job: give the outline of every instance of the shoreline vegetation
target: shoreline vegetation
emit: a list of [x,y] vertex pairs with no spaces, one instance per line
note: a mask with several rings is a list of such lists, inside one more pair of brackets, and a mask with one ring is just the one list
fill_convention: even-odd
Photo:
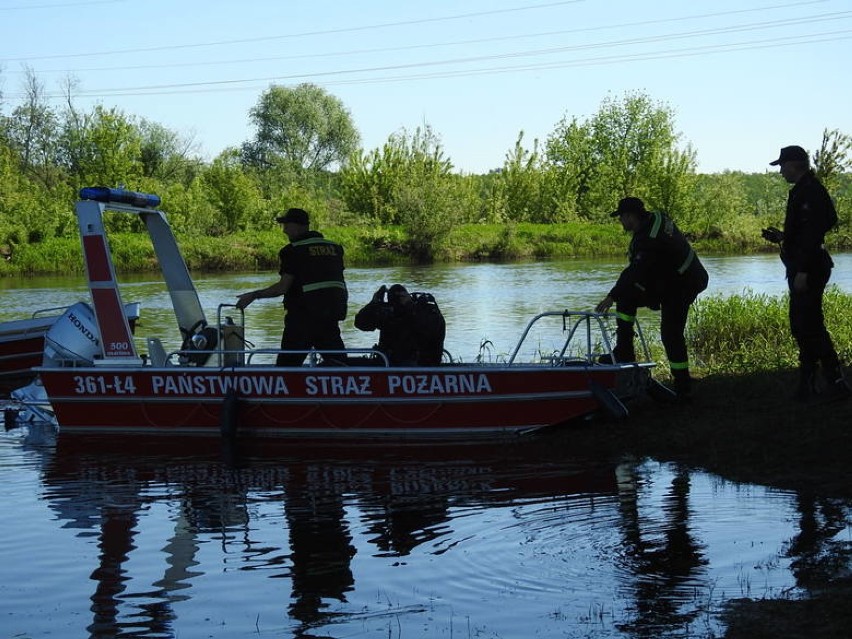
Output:
[[[618,223],[573,222],[548,224],[524,223],[459,225],[449,232],[431,261],[448,263],[533,261],[598,257],[624,257],[628,239]],[[245,272],[278,270],[278,250],[288,241],[278,228],[260,231],[238,232],[224,237],[181,233],[176,234],[190,271],[203,272],[235,271]],[[409,238],[403,226],[349,226],[317,228],[328,238],[345,246],[347,266],[381,266],[420,263],[408,250]],[[31,244],[22,244],[7,252],[0,261],[0,277],[19,277],[84,272],[79,238],[75,235],[71,237],[55,237]],[[147,233],[125,231],[108,234],[117,271],[124,274],[155,271],[159,268]],[[750,232],[738,236],[694,240],[693,244],[700,255],[733,255],[753,253],[777,253],[777,247],[760,238],[760,224],[754,224]],[[827,246],[831,252],[852,251],[852,233],[831,232],[827,238]]]
[[[560,259],[602,255],[624,255],[626,243],[620,227],[609,215],[623,196],[641,197],[649,209],[669,214],[702,255],[772,250],[760,236],[761,227],[782,226],[789,185],[769,165],[778,149],[768,149],[765,173],[698,173],[697,150],[677,132],[674,109],[639,91],[606,98],[588,119],[565,114],[544,138],[527,141],[520,130],[513,146],[483,175],[458,172],[443,150],[439,133],[426,123],[416,129],[392,132],[381,146],[366,150],[343,102],[317,85],[270,86],[249,113],[254,135],[208,161],[197,153],[194,143],[156,123],[100,104],[86,113],[77,108],[72,94],[59,109],[46,100],[39,78],[30,75],[23,104],[7,113],[0,111],[0,276],[55,273],[80,268],[77,225],[72,206],[83,186],[109,186],[158,195],[192,271],[274,269],[283,238],[273,219],[293,205],[309,211],[313,228],[345,247],[348,265]],[[852,135],[826,128],[819,143],[808,146],[814,171],[835,200],[840,222],[827,239],[834,250],[852,250]],[[104,220],[120,272],[151,270],[154,262],[141,221],[117,213]]]

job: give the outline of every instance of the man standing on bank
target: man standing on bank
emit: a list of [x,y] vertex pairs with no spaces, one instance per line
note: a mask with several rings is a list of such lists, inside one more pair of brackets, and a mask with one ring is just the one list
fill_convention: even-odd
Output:
[[[279,251],[280,280],[266,288],[238,295],[237,308],[244,309],[256,299],[282,297],[286,312],[281,343],[282,351],[304,351],[289,353],[280,353],[277,358],[277,366],[298,366],[302,364],[309,349],[314,348],[320,351],[342,351],[344,347],[338,322],[344,320],[347,312],[348,294],[344,278],[343,247],[324,238],[320,232],[310,230],[308,213],[301,208],[290,208],[284,215],[276,218],[290,242]],[[327,360],[345,360],[344,354],[329,354]]]
[[670,217],[661,213],[647,211],[642,200],[635,197],[628,197],[621,200],[611,216],[618,217],[625,231],[632,233],[628,254],[630,263],[622,272],[612,290],[596,307],[596,312],[603,313],[616,303],[616,344],[613,350],[614,359],[619,362],[631,362],[636,360],[634,346],[634,326],[637,309],[642,306],[661,311],[661,340],[665,349],[674,381],[675,391],[680,399],[688,397],[691,391],[691,380],[685,336],[685,331],[689,309],[699,293],[706,289],[709,277],[695,252]]
[[825,392],[828,398],[848,397],[852,393],[844,378],[837,354],[825,325],[823,311],[823,293],[829,280],[833,263],[823,244],[825,235],[837,222],[837,214],[832,199],[811,168],[807,152],[801,146],[788,146],[781,149],[779,157],[769,165],[779,166],[781,176],[792,185],[788,195],[783,232],[773,226],[762,230],[762,237],[768,241],[780,244],[780,255],[785,268],[790,293],[789,314],[791,332],[799,347],[800,378],[796,399],[807,402],[814,394],[817,365],[820,362],[827,385]]

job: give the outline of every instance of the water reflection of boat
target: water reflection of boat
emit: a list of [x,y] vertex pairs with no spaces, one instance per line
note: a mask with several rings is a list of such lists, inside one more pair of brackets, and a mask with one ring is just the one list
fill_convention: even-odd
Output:
[[[571,456],[577,441],[568,433],[550,432],[508,444],[335,445],[299,440],[249,442],[236,457],[223,457],[219,442],[177,438],[157,442],[143,436],[132,442],[83,437],[61,439],[40,455],[41,504],[51,512],[48,527],[67,541],[67,531],[75,531],[84,579],[74,578],[65,596],[83,604],[69,613],[87,621],[90,637],[215,634],[220,618],[229,635],[352,636],[387,617],[395,632],[374,632],[370,636],[410,636],[427,626],[432,636],[454,634],[440,619],[465,616],[488,625],[493,635],[571,636],[582,616],[600,609],[606,636],[651,637],[719,630],[713,612],[744,584],[764,573],[760,565],[777,551],[774,544],[742,554],[744,547],[755,546],[748,525],[722,517],[714,529],[703,509],[730,514],[719,502],[729,503],[719,484],[684,466],[629,459],[604,461],[590,450],[588,457]],[[848,522],[847,506],[802,497],[800,535],[793,530],[789,550],[794,571],[823,558]],[[7,570],[52,583],[53,564],[42,561],[44,575],[13,559]],[[775,496],[766,525],[778,528],[775,517],[790,518]],[[781,574],[763,588],[792,585]],[[742,512],[753,516],[754,504],[749,501]],[[59,558],[57,566],[70,570],[67,559]],[[737,502],[745,490],[732,486]],[[724,560],[726,545],[735,553]]]
[[[32,369],[42,364],[45,346],[45,336],[50,328],[59,321],[69,321],[81,315],[81,311],[86,304],[82,301],[72,306],[42,309],[35,312],[28,318],[11,320],[0,322],[0,397],[8,397],[13,390],[30,383],[35,379],[36,374]],[[132,332],[139,317],[139,303],[126,304],[125,311]]]
[[[561,423],[605,409],[620,417],[628,413],[623,401],[645,391],[654,362],[616,364],[613,359],[607,317],[588,312],[556,311],[539,314],[531,320],[512,353],[503,362],[446,363],[431,368],[391,367],[380,353],[362,350],[337,353],[307,353],[309,365],[285,368],[273,367],[274,349],[246,349],[243,314],[228,303],[219,305],[215,322],[208,322],[191,277],[156,196],[105,189],[84,189],[76,208],[95,313],[103,338],[97,351],[82,359],[71,346],[38,369],[60,429],[68,433],[132,433],[219,436],[221,432],[242,437],[321,436],[384,436],[462,438],[526,432]],[[147,226],[170,295],[182,341],[181,350],[166,354],[160,337],[148,337],[148,355],[141,358],[127,327],[103,221],[105,210],[134,215]]]
[[[175,615],[174,606],[191,597],[198,582],[210,577],[211,560],[198,557],[204,545],[215,539],[224,557],[235,556],[237,569],[290,581],[289,619],[301,632],[333,622],[340,615],[329,610],[334,603],[344,603],[357,585],[351,562],[357,553],[352,526],[358,526],[374,548],[373,557],[405,557],[420,546],[454,534],[453,511],[568,499],[591,506],[595,500],[618,492],[614,465],[565,460],[546,440],[514,445],[415,446],[397,447],[362,445],[331,447],[306,440],[243,451],[238,467],[223,463],[216,446],[199,453],[197,440],[171,439],[165,447],[141,440],[130,455],[126,443],[83,437],[59,438],[55,453],[47,458],[43,478],[49,506],[65,528],[77,528],[80,536],[98,535],[99,559],[93,570],[91,637],[116,636],[129,631],[169,634]],[[137,537],[145,529],[162,529],[162,524],[144,526],[147,512],[170,512],[171,530],[169,538],[160,542],[162,571],[151,571],[151,555],[135,556],[143,551]],[[280,509],[278,542],[259,538],[264,513]],[[144,571],[126,569],[128,564],[147,567]]]

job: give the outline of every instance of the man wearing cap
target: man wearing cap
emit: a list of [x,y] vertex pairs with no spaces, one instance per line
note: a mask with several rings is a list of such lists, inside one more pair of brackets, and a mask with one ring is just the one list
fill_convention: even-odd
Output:
[[596,307],[596,312],[603,313],[616,303],[616,344],[613,350],[613,358],[618,362],[631,362],[636,360],[634,346],[634,327],[637,308],[644,306],[661,311],[661,340],[665,348],[678,398],[687,398],[692,390],[686,342],[684,335],[689,309],[699,293],[706,289],[709,277],[695,252],[671,218],[664,214],[647,211],[642,200],[634,196],[621,199],[617,209],[610,216],[618,217],[625,231],[632,233],[628,254],[629,263],[609,293]]
[[824,393],[827,398],[849,397],[852,392],[844,378],[838,356],[824,322],[823,307],[823,293],[829,280],[833,263],[823,244],[825,235],[837,222],[837,214],[832,199],[811,168],[808,154],[801,146],[788,146],[781,149],[778,159],[769,164],[779,167],[781,176],[792,185],[788,195],[783,232],[773,226],[762,230],[763,239],[780,244],[780,255],[785,268],[790,293],[789,316],[791,332],[798,345],[800,366],[800,380],[795,399],[808,402],[815,394],[817,363],[821,364],[827,386]]
[[[281,343],[281,351],[302,351],[278,353],[277,366],[298,366],[302,364],[309,349],[314,348],[320,351],[342,351],[344,347],[338,322],[344,319],[347,311],[348,293],[344,278],[343,247],[324,238],[320,232],[310,230],[308,213],[300,208],[289,208],[285,214],[276,218],[290,242],[279,251],[280,280],[268,287],[239,295],[236,306],[242,310],[257,299],[283,296],[286,312]],[[346,360],[343,354],[328,354],[327,360]]]

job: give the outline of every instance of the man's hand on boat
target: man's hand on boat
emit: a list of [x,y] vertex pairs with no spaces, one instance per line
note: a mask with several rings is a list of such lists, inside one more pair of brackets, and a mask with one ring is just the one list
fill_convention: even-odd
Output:
[[245,293],[238,296],[236,304],[237,308],[243,310],[250,304],[257,299],[256,291],[250,291],[252,292]]
[[596,305],[595,310],[596,313],[606,313],[610,308],[614,302],[613,298],[608,295]]

